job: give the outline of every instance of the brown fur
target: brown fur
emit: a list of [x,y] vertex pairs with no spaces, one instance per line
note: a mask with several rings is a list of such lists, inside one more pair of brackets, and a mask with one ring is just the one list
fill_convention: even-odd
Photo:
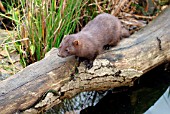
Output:
[[91,21],[79,32],[75,34],[67,35],[62,41],[59,48],[59,53],[57,54],[61,57],[66,57],[72,55],[77,55],[75,56],[86,58],[90,60],[94,60],[98,54],[100,54],[103,50],[104,46],[108,45],[113,46],[117,45],[121,38],[122,37],[126,36],[126,37],[130,35],[128,31],[125,29],[121,27],[121,25],[120,21],[116,17],[106,13],[102,13],[104,14],[100,14]]

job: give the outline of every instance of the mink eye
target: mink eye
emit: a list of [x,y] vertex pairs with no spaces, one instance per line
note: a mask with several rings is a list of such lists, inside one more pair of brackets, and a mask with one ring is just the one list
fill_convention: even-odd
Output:
[[67,49],[64,51],[69,52],[69,50]]

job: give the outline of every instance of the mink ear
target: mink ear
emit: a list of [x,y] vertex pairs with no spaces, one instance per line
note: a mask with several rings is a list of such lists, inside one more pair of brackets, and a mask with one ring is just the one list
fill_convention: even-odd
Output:
[[73,43],[74,46],[78,46],[80,43],[78,40],[74,40]]

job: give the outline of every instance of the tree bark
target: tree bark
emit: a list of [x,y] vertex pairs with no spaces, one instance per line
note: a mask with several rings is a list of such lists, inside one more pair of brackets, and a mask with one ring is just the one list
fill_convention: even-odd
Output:
[[104,52],[98,56],[94,62],[94,66],[90,70],[86,70],[83,63],[77,68],[77,62],[73,56],[66,58],[61,58],[57,56],[57,49],[53,49],[48,53],[44,59],[33,64],[25,68],[25,69],[3,81],[0,84],[0,113],[5,114],[18,112],[29,113],[39,113],[42,111],[47,110],[51,107],[60,103],[62,99],[68,98],[72,98],[77,94],[84,91],[105,90],[112,88],[124,86],[132,86],[134,81],[148,71],[159,65],[164,62],[170,60],[170,7],[164,11],[154,20],[145,27],[136,33],[130,36],[130,38],[123,39],[118,45],[110,50]]

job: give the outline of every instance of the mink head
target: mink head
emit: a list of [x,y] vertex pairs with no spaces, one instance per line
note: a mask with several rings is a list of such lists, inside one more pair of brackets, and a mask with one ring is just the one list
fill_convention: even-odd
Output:
[[59,49],[58,56],[62,57],[66,57],[72,55],[76,55],[78,50],[78,48],[80,44],[79,40],[73,35],[68,35],[65,37],[64,38],[60,44]]

